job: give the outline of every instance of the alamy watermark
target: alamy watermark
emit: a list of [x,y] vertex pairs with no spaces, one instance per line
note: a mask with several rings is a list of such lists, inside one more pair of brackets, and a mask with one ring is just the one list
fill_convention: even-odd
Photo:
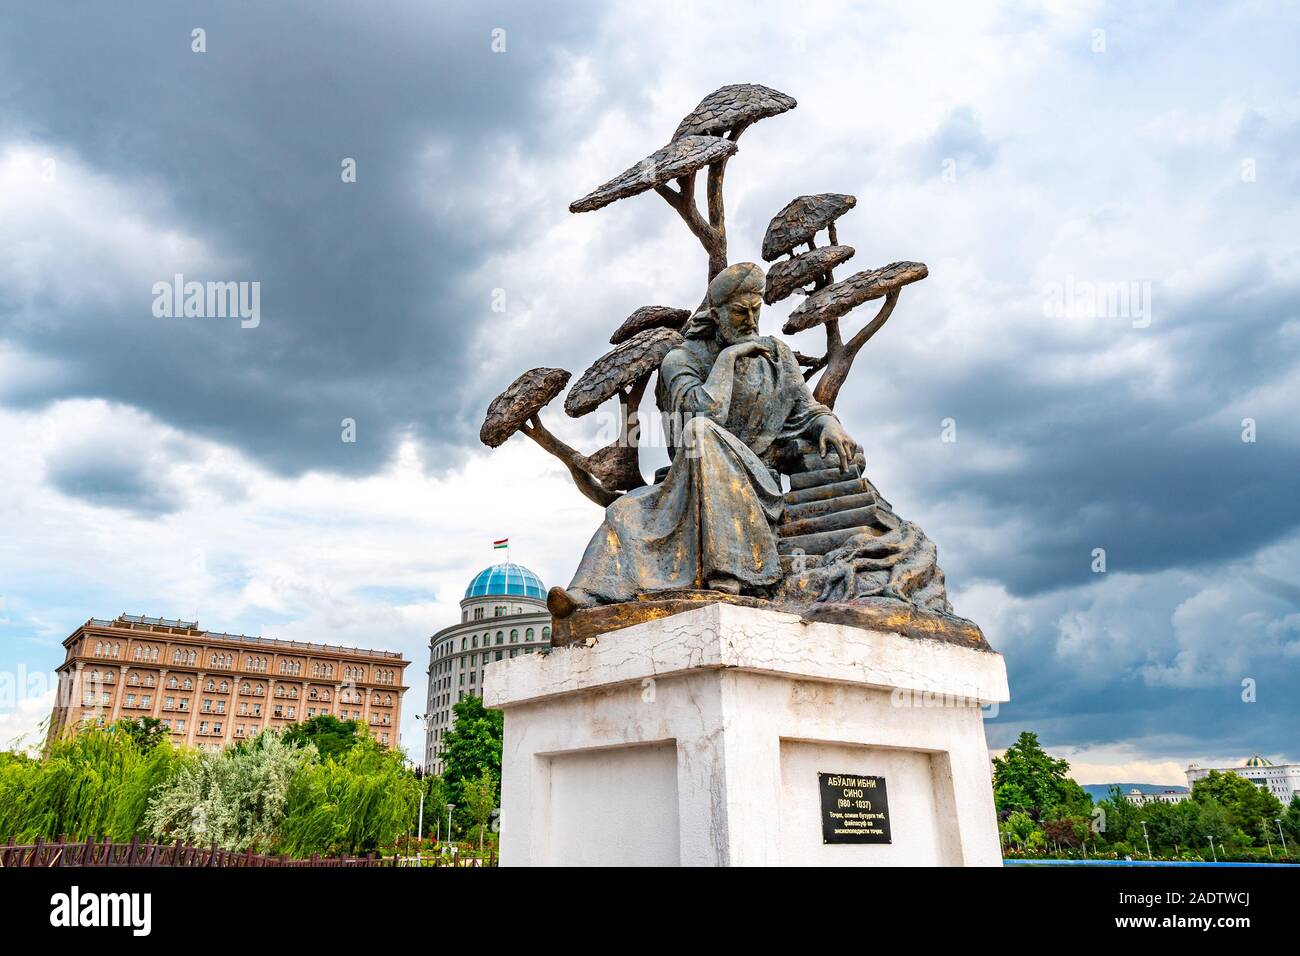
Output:
[[1152,319],[1151,280],[1130,280],[1114,281],[1077,279],[1074,275],[1066,275],[1063,282],[1049,282],[1043,288],[1043,312],[1046,317],[1060,319],[1118,318],[1130,320],[1133,328],[1143,329],[1150,326]]
[[148,892],[118,893],[83,891],[76,885],[72,885],[67,893],[55,893],[50,897],[51,910],[49,920],[51,926],[59,928],[98,927],[129,927],[135,937],[149,936],[151,932],[152,895]]
[[153,300],[152,313],[155,318],[240,318],[241,328],[257,328],[260,324],[260,281],[187,281],[182,273],[176,273],[172,280],[155,282],[152,287]]

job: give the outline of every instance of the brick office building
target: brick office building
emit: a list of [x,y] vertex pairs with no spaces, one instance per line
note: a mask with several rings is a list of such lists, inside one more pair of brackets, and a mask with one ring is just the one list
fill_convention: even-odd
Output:
[[409,664],[398,652],[343,647],[205,631],[195,622],[122,615],[113,620],[90,619],[65,639],[66,657],[58,669],[59,684],[50,733],[88,722],[110,723],[128,717],[158,717],[178,744],[216,749],[269,728],[300,722],[322,713],[362,722],[382,745],[399,744],[404,669]]

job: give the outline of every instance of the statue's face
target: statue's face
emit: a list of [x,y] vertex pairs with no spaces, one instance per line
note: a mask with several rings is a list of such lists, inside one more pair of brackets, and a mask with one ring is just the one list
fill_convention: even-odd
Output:
[[757,337],[759,313],[762,305],[762,297],[756,293],[746,293],[732,298],[725,305],[714,309],[720,336],[726,344],[735,344]]

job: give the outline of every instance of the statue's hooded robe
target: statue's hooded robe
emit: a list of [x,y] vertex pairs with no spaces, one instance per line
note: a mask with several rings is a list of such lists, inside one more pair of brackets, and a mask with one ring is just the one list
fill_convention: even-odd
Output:
[[757,265],[742,262],[723,271],[710,283],[706,306],[693,316],[684,343],[667,354],[659,369],[658,402],[668,421],[667,434],[677,435],[672,423],[682,426],[668,474],[662,483],[633,490],[608,506],[603,524],[590,541],[570,587],[601,603],[624,601],[655,590],[705,587],[714,576],[729,576],[752,588],[775,584],[782,576],[774,529],[782,514],[783,502],[778,473],[773,466],[786,444],[798,438],[815,439],[832,411],[814,400],[791,349],[778,339],[764,336],[777,361],[758,355],[736,359],[730,407],[711,419],[704,387],[724,342],[719,338],[712,310],[740,294],[763,291],[763,272]]

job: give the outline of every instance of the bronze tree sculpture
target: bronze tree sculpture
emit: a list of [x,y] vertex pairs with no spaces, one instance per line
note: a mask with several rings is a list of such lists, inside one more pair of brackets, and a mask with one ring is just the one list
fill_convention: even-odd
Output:
[[[582,493],[607,510],[570,589],[554,588],[550,600],[559,644],[582,636],[578,610],[601,618],[586,633],[629,622],[650,605],[721,599],[766,601],[814,618],[880,622],[946,639],[984,644],[977,627],[952,615],[933,543],[914,524],[901,520],[861,472],[863,460],[832,410],[858,352],[892,315],[903,286],[927,277],[926,265],[903,260],[836,281],[832,271],[854,256],[853,248],[838,243],[837,220],[857,205],[854,196],[832,193],[798,196],[773,218],[761,245],[768,272],[749,262],[728,267],[723,178],[740,136],[753,123],[795,108],[795,99],[761,85],[739,84],[717,89],[682,120],[668,144],[569,206],[571,212],[588,212],[653,189],[677,212],[706,251],[708,291],[697,311],[653,304],[636,309],[609,339],[614,348],[598,359],[572,386],[563,405],[572,418],[589,414],[610,399],[618,399],[621,425],[614,443],[586,456],[557,439],[541,422],[540,410],[562,391],[570,375],[559,369],[530,369],[493,401],[483,426],[481,440],[494,447],[519,430],[562,461]],[[661,412],[690,419],[670,449],[672,463],[648,486],[638,466],[639,410],[651,376],[659,372],[656,400]],[[826,349],[820,357],[796,353],[777,338],[758,336],[758,309],[798,293],[807,296],[783,325],[787,335],[822,326]],[[855,307],[882,298],[877,315],[846,339],[840,323]],[[696,179],[705,171],[705,213],[697,205]],[[619,608],[639,604],[640,613]]]

